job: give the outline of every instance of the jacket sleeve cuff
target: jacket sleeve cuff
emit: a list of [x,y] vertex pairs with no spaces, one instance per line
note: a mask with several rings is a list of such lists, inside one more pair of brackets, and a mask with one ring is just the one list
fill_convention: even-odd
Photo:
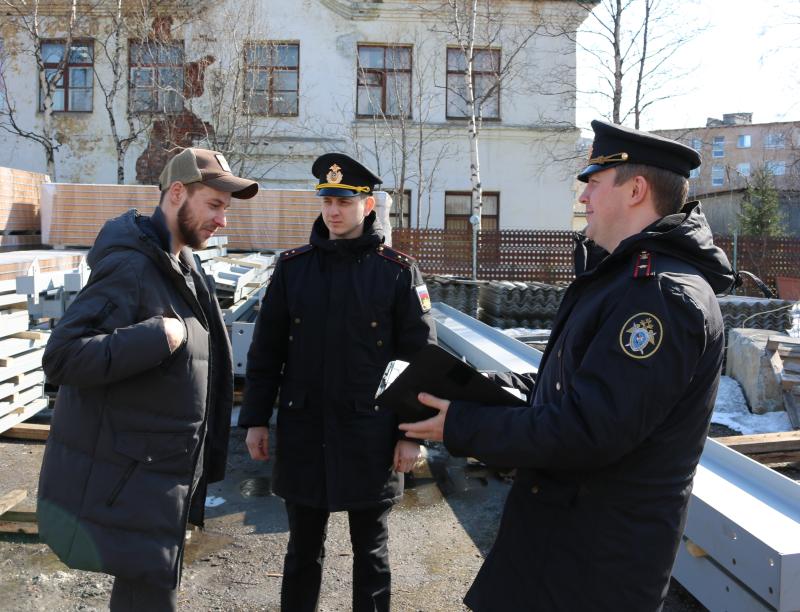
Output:
[[464,401],[451,401],[444,423],[443,441],[445,446],[450,454],[457,457],[466,456],[475,451],[469,448],[469,441],[472,436],[473,423],[475,411],[481,409],[481,405],[477,403]]

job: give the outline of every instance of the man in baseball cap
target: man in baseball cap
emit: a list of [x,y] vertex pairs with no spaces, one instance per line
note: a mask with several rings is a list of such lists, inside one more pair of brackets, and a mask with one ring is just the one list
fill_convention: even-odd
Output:
[[186,522],[202,526],[206,485],[224,478],[231,415],[233,382],[231,350],[224,322],[212,287],[191,248],[203,248],[211,236],[224,225],[231,198],[252,198],[259,184],[233,175],[222,153],[189,147],[170,159],[160,176],[161,202],[150,217],[133,210],[105,223],[87,257],[92,270],[89,282],[56,326],[42,364],[50,378],[59,385],[59,417],[55,419],[40,476],[38,515],[42,538],[69,567],[115,575],[110,604],[111,611],[176,610]]

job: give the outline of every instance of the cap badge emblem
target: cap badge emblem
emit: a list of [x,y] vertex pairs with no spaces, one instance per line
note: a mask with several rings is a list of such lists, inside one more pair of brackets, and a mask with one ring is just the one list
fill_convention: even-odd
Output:
[[221,154],[215,154],[215,158],[216,158],[221,168],[226,172],[232,172],[230,167],[227,161],[223,155]]
[[335,184],[341,183],[343,176],[341,171],[341,167],[337,164],[333,164],[329,169],[326,178],[328,183]]

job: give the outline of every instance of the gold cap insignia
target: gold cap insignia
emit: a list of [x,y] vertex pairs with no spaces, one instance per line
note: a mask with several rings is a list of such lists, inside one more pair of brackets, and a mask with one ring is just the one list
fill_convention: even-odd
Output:
[[327,182],[333,184],[337,184],[341,183],[343,176],[341,171],[341,167],[337,164],[333,164],[330,168],[326,176]]

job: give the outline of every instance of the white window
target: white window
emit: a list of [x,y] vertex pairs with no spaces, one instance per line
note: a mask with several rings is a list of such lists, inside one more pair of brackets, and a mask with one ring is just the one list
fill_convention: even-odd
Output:
[[134,112],[163,112],[170,113],[183,111],[184,77],[184,51],[182,42],[173,43],[145,40],[143,41],[131,41],[129,49],[130,78],[129,87],[129,99],[130,109]]
[[702,144],[703,145],[702,139],[698,138],[692,138],[691,141],[691,147],[699,152],[702,148]]
[[712,186],[720,186],[724,185],[725,179],[725,170],[724,166],[718,165],[714,165],[712,168]]
[[[500,83],[499,79],[501,51],[497,49],[475,49],[473,61],[473,86],[476,102],[480,106],[475,110],[483,119],[500,120]],[[465,80],[467,64],[464,54],[460,49],[448,48],[447,53],[446,114],[447,118],[466,118],[466,107],[467,95]]]
[[[445,192],[445,229],[469,230],[472,226],[469,221],[472,211],[471,192]],[[481,226],[483,230],[498,230],[499,192],[489,192],[485,191],[482,193],[483,203]]]
[[738,135],[737,140],[737,148],[751,148],[751,135],[747,134],[741,134],[743,135]]
[[767,172],[775,176],[781,176],[785,175],[786,171],[786,161],[767,161],[765,165]]
[[299,44],[269,41],[263,42],[248,42],[245,47],[245,74],[244,95],[250,113],[274,116],[297,116],[299,97]]
[[770,133],[765,136],[764,145],[765,148],[772,148],[774,149],[781,148],[781,149],[785,147],[785,138],[784,134],[780,133]]
[[724,157],[724,148],[725,140],[724,136],[716,136],[713,138],[712,157],[716,158],[720,158]]
[[699,177],[700,173],[700,169],[699,168],[695,168],[691,170],[690,171],[689,179],[695,179]]
[[750,163],[741,163],[737,165],[737,173],[741,176],[746,177],[750,177]]
[[[50,40],[41,42],[41,58],[44,65],[45,78],[50,84],[50,93],[52,97],[52,110],[62,112],[91,112],[93,107],[93,45],[92,41],[72,41],[68,54],[65,40]],[[45,91],[40,91],[40,110],[44,110]]]
[[377,114],[389,117],[411,117],[412,75],[412,50],[411,46],[385,45],[358,45],[357,102],[357,116],[362,117],[372,117]]

